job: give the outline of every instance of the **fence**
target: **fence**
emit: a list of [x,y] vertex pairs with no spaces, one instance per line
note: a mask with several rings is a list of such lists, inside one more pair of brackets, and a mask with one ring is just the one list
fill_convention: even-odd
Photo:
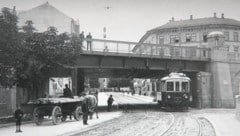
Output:
[[16,108],[16,87],[9,88],[5,88],[1,86],[0,87],[0,117],[8,116],[13,115],[13,113]]

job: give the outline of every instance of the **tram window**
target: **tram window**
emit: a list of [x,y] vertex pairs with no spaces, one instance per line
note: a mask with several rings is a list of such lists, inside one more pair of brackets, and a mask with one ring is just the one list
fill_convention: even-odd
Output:
[[173,91],[174,90],[173,86],[174,88],[174,83],[172,82],[167,82],[167,91]]
[[162,91],[160,87],[160,83],[158,82],[157,81],[156,86],[158,88],[156,88],[158,92],[161,91]]
[[180,91],[180,86],[179,82],[176,82],[176,91]]
[[188,90],[188,82],[182,82],[182,90],[183,92],[187,92]]

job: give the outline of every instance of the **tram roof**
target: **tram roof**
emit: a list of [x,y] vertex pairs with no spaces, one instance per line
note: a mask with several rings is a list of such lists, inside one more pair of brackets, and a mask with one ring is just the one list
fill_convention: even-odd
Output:
[[183,73],[171,73],[167,76],[160,79],[163,80],[169,80],[178,79],[191,81],[189,80],[192,80]]

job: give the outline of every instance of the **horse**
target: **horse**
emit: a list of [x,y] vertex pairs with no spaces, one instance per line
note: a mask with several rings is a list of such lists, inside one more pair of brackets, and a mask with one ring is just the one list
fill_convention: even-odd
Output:
[[98,101],[96,97],[97,96],[91,95],[87,95],[84,97],[86,97],[88,105],[89,112],[89,116],[91,120],[95,111],[96,113],[96,117],[99,118],[98,115]]

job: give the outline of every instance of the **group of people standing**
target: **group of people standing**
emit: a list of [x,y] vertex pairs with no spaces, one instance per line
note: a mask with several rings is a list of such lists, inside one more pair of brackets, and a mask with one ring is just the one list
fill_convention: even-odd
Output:
[[[92,36],[90,32],[86,37],[87,41],[87,50],[93,51],[92,50]],[[83,42],[85,38],[84,32],[82,31],[80,35],[80,42],[81,46],[83,46]]]

